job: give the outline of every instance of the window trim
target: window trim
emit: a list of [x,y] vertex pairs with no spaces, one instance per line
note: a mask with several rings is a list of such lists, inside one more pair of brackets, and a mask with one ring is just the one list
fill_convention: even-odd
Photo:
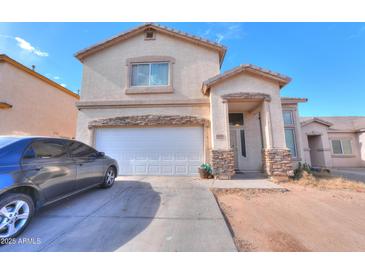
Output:
[[[131,58],[127,59],[127,70],[126,80],[127,78],[126,84],[125,93],[129,95],[134,94],[147,94],[172,93],[174,92],[173,85],[173,67],[175,62],[175,58],[167,56],[143,56],[139,57]],[[168,63],[168,85],[148,86],[132,86],[132,66],[136,64],[151,64],[153,63]],[[151,68],[149,65],[149,72]],[[149,74],[150,76],[150,71]]]
[[[297,134],[296,118],[295,111],[297,110],[291,109],[284,109],[283,108],[282,113],[284,128],[284,138],[285,136],[285,129],[289,129],[293,130],[294,134],[293,133],[294,139],[294,146],[296,154],[296,155],[291,154],[293,160],[299,160],[299,155],[298,146],[297,139],[298,141]],[[284,116],[284,112],[289,112],[291,116],[292,124],[285,124]],[[285,137],[285,141],[286,143],[286,139]],[[287,147],[287,144],[286,145]]]
[[[165,61],[166,62],[145,62],[133,63],[131,64],[132,68],[131,72],[130,77],[131,88],[141,88],[160,87],[165,87],[170,85],[170,63]],[[152,64],[167,64],[168,66],[167,84],[165,85],[151,85],[151,78]],[[148,85],[132,85],[133,73],[133,66],[135,66],[136,65],[149,65],[148,80]]]
[[[333,156],[344,156],[344,157],[348,156],[352,156],[354,155],[353,150],[352,139],[350,138],[331,138],[331,151]],[[349,141],[351,150],[351,153],[347,154],[344,153],[343,145],[343,141]],[[342,153],[335,153],[334,150],[333,145],[333,141],[340,141],[340,144]]]

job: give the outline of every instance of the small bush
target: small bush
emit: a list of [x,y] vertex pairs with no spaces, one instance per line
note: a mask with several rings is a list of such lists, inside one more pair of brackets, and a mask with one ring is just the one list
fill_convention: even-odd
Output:
[[304,174],[307,175],[312,174],[312,171],[310,166],[306,163],[303,164],[299,162],[298,167],[294,170],[294,174],[293,179],[298,180],[302,178]]
[[210,164],[208,163],[203,163],[200,167],[205,170],[208,174],[212,174],[212,168]]

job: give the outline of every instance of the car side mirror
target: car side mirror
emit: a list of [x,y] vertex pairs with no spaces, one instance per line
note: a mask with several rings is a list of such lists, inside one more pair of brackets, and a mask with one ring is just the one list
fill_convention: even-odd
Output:
[[105,153],[103,152],[97,152],[97,158],[100,158],[105,156]]

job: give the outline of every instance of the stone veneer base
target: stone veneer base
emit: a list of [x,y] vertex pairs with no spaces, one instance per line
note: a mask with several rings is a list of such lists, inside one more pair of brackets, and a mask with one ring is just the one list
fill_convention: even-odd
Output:
[[283,177],[287,177],[293,174],[293,168],[291,154],[289,149],[263,149],[262,151],[263,167],[264,173],[269,176]]
[[231,179],[231,177],[235,174],[234,167],[234,154],[233,150],[212,150],[211,153],[211,159],[213,171],[215,178],[220,179]]

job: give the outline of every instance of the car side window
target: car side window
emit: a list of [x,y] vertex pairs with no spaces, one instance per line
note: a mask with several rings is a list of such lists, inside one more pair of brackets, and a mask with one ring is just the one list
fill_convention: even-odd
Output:
[[48,159],[61,158],[66,156],[67,152],[65,146],[62,142],[52,141],[36,141],[26,150],[23,156],[23,159]]
[[95,157],[97,153],[98,152],[94,149],[86,145],[79,142],[74,142],[70,144],[69,149],[71,157],[84,158],[91,157]]
[[36,158],[36,156],[34,150],[32,146],[31,146],[29,147],[28,147],[26,151],[25,151],[23,155],[23,159],[32,159]]

